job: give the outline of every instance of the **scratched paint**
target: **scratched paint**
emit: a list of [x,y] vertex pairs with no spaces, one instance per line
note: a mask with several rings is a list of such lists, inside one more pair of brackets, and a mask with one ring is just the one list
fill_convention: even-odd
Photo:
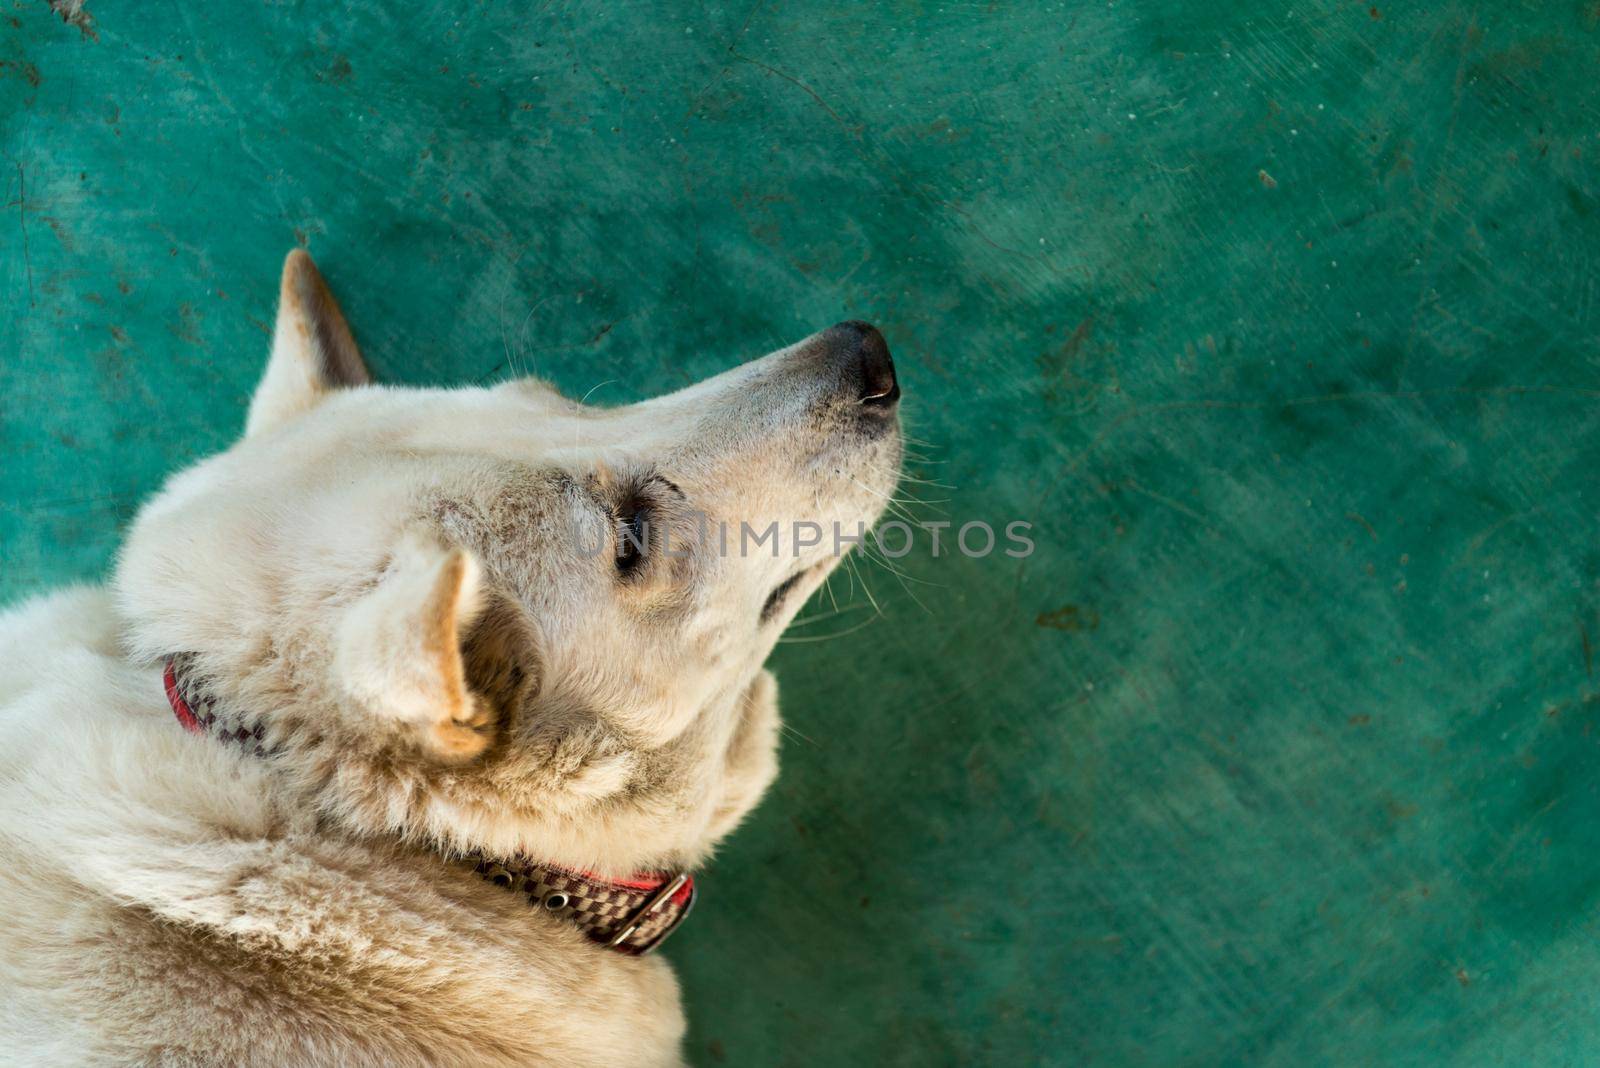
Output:
[[0,281],[0,535],[3,597],[104,574],[120,528],[164,473],[233,439],[264,353],[277,262],[298,241],[324,264],[378,373],[404,383],[476,382],[532,371],[604,403],[656,394],[847,316],[880,323],[904,372],[919,515],[1035,523],[1031,558],[913,555],[833,581],[775,657],[791,724],[781,785],[706,875],[703,908],[673,946],[691,1012],[690,1056],[699,1064],[1145,1064],[1592,1063],[1600,1032],[1591,1008],[1600,863],[1597,689],[1596,400],[1600,9],[1585,3],[1021,4],[796,2],[612,5],[153,5],[37,2],[0,11]]

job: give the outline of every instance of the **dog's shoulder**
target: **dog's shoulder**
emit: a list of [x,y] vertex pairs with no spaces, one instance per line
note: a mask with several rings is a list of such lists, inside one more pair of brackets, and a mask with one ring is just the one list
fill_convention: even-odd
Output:
[[314,817],[278,805],[266,763],[179,729],[161,695],[159,671],[127,663],[118,650],[114,606],[102,590],[78,590],[24,605],[0,619],[0,845],[0,893],[10,917],[0,928],[0,984],[9,1007],[0,1012],[0,1050],[6,1063],[341,1064],[519,1064],[557,1052],[569,1063],[649,1062],[676,1047],[682,1022],[674,981],[663,963],[600,952],[569,926],[529,910],[522,900],[444,865],[435,854],[332,834]]

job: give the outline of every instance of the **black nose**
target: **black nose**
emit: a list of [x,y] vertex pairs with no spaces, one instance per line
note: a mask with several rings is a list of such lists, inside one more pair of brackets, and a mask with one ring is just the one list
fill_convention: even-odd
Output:
[[870,413],[886,415],[893,412],[901,395],[892,358],[885,340],[880,332],[870,324],[859,321],[848,321],[836,325],[828,332],[838,334],[844,357],[859,403]]

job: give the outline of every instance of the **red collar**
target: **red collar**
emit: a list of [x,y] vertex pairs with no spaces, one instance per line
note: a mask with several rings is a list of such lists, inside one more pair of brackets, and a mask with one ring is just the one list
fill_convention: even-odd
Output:
[[[640,873],[625,879],[607,879],[593,874],[529,861],[523,858],[498,860],[474,853],[459,862],[489,882],[525,895],[530,906],[570,920],[591,940],[628,955],[641,955],[657,948],[687,917],[696,899],[696,884],[691,874]],[[163,675],[166,694],[178,723],[190,733],[210,735],[240,746],[261,758],[276,752],[265,747],[263,727],[224,716],[216,700],[186,674],[193,657],[187,653],[168,657]]]

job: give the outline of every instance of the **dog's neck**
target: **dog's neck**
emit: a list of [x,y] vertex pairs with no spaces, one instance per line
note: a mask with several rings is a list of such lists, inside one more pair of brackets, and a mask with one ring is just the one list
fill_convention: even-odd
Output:
[[[458,866],[506,890],[525,895],[530,906],[571,921],[592,941],[627,955],[641,955],[654,949],[686,919],[696,897],[695,879],[686,872],[671,874],[644,872],[622,879],[610,879],[522,858],[491,858],[479,852],[460,856],[441,857],[441,862]],[[187,731],[238,746],[257,758],[271,760],[278,750],[268,744],[261,720],[225,705],[196,677],[191,654],[175,654],[166,659],[164,681],[167,699],[179,724]]]

